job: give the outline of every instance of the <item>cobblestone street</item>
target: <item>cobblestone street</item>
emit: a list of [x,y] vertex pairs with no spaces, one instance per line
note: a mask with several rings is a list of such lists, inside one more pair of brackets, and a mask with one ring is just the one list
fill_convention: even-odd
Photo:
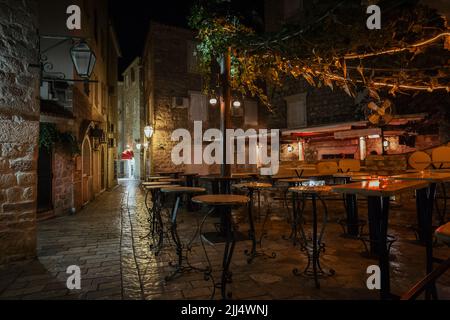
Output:
[[[0,299],[209,299],[212,292],[212,280],[206,281],[201,272],[190,272],[169,282],[163,280],[173,269],[169,263],[176,260],[172,242],[166,241],[163,251],[157,257],[152,253],[147,235],[149,230],[143,194],[136,181],[124,181],[114,190],[106,192],[76,215],[57,218],[38,223],[38,259],[30,262],[12,265],[0,271]],[[307,261],[303,253],[289,241],[283,239],[283,235],[289,235],[289,226],[284,219],[272,219],[268,224],[268,237],[264,239],[262,248],[268,253],[276,252],[276,259],[257,258],[249,265],[243,252],[251,246],[248,241],[238,242],[232,262],[233,281],[230,286],[234,299],[379,299],[378,292],[368,290],[366,286],[366,268],[378,262],[360,256],[364,248],[360,241],[340,237],[342,230],[336,221],[343,216],[342,202],[331,204],[330,217],[324,239],[326,250],[321,264],[337,271],[334,276],[320,280],[321,288],[315,289],[313,280],[294,276],[292,272],[294,268],[303,269]],[[390,233],[395,235],[400,239],[393,244],[391,268],[392,291],[397,294],[403,294],[424,275],[425,252],[423,247],[413,243],[414,235],[407,225],[414,223],[415,214],[414,210],[392,210]],[[195,234],[196,227],[203,216],[204,212],[187,213],[184,209],[179,219],[179,232],[185,243]],[[66,268],[71,265],[81,266],[81,290],[69,291],[66,287]],[[211,263],[214,278],[219,279],[223,245],[206,246]],[[189,256],[192,265],[204,268],[206,262],[200,241],[196,238]],[[450,297],[450,278],[448,274],[441,278],[438,288],[441,299]],[[439,245],[435,250],[435,256],[444,257],[448,255],[448,248]],[[246,232],[246,225],[240,221],[240,229]],[[212,218],[205,229],[214,227]],[[237,212],[236,219],[242,220],[242,215]],[[364,216],[365,209],[363,205],[360,214]],[[216,298],[221,297],[217,291]]]

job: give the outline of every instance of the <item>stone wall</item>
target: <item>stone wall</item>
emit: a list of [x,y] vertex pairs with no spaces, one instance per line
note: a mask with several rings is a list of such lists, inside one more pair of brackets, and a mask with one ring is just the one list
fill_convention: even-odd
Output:
[[0,143],[1,147],[0,166],[0,264],[16,260],[35,257],[36,251],[36,208],[37,186],[37,146],[39,131],[39,70],[28,66],[38,62],[37,9],[36,1],[30,0],[17,1],[13,0],[0,0]]
[[[152,141],[152,153],[151,158],[153,171],[163,171],[175,169],[175,165],[171,162],[171,150],[177,143],[170,140],[173,130],[180,128],[190,129],[193,125],[189,120],[189,108],[172,108],[172,98],[177,97],[189,97],[189,91],[202,91],[201,75],[188,72],[187,49],[189,41],[194,41],[194,34],[188,30],[168,26],[156,23],[152,23],[150,27],[149,39],[151,52],[145,56],[144,66],[147,66],[144,71],[146,86],[152,89],[153,93],[151,105],[153,105],[153,119],[155,132]],[[176,169],[185,170],[184,166]],[[144,104],[148,105],[147,100]]]
[[62,215],[69,214],[70,210],[73,205],[72,201],[73,193],[73,173],[75,169],[73,157],[67,151],[57,148],[54,153],[53,179],[54,187],[53,186],[54,214],[57,215]]

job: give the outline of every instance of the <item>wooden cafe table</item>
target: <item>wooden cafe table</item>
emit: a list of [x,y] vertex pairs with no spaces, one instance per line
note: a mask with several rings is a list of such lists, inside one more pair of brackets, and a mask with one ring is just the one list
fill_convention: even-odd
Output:
[[[429,185],[425,188],[418,189],[416,193],[418,222],[419,228],[419,240],[423,241],[426,247],[426,255],[427,259],[426,268],[427,275],[433,271],[433,254],[432,231],[433,206],[436,194],[437,183],[443,183],[450,182],[450,172],[426,171],[421,171],[419,172],[406,174],[395,176],[392,178],[405,181],[420,181],[429,183]],[[429,291],[426,295],[429,296]]]
[[288,170],[294,170],[298,178],[303,178],[304,176],[305,171],[307,176],[309,171],[309,173],[313,172],[317,172],[315,171],[317,170],[315,166],[308,165],[304,165],[302,166],[290,168]]
[[383,300],[392,298],[390,291],[390,277],[389,256],[387,244],[390,197],[397,195],[406,191],[413,191],[429,187],[429,182],[421,181],[404,181],[389,179],[380,179],[378,180],[371,180],[341,185],[331,187],[334,192],[345,194],[353,194],[367,196],[368,200],[368,206],[369,226],[371,243],[375,243],[379,259],[379,265],[381,273],[381,286],[380,295]]
[[[344,226],[345,224],[347,228],[345,235],[352,237],[357,237],[360,235],[360,231],[365,223],[358,218],[357,195],[355,194],[344,194],[345,199],[346,219],[347,220],[340,223]],[[332,175],[336,179],[343,179],[347,185],[349,183],[354,179],[364,179],[361,181],[372,180],[370,174],[366,172],[346,172],[344,173],[339,173]]]
[[[220,214],[221,222],[221,229],[219,233],[209,233],[201,234],[201,239],[205,239],[212,243],[225,243],[222,265],[222,273],[220,283],[214,283],[213,298],[216,288],[220,289],[222,298],[223,299],[231,298],[231,293],[228,293],[226,288],[228,283],[231,283],[232,279],[232,274],[229,270],[234,250],[235,244],[238,238],[238,233],[232,221],[232,208],[235,207],[248,205],[250,200],[247,196],[223,194],[218,194],[214,195],[204,195],[193,197],[192,200],[194,203],[203,204],[212,207]],[[210,279],[212,270],[209,270],[209,273],[205,273],[205,279]],[[202,233],[201,229],[200,225],[200,233]]]
[[146,181],[157,181],[161,179],[167,178],[167,175],[166,177],[162,176],[147,176],[146,179]]
[[163,171],[155,172],[156,175],[165,176],[173,176],[171,177],[178,178],[183,172],[184,171],[175,170],[171,171]]
[[251,172],[245,172],[243,173],[232,173],[231,176],[234,177],[239,177],[243,179],[249,179],[249,178],[253,179],[257,179],[259,177],[259,173]]
[[228,176],[212,175],[208,175],[206,176],[201,176],[200,178],[201,180],[205,180],[211,182],[212,186],[212,192],[215,194],[230,194],[231,192],[231,184],[250,177],[246,176]]

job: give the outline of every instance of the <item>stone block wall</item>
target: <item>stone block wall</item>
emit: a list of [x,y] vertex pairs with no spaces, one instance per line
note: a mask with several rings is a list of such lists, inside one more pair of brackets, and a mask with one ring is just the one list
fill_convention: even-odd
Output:
[[365,159],[366,170],[371,172],[375,172],[381,175],[385,174],[388,175],[399,173],[407,169],[407,155],[388,155],[380,156],[382,155],[374,156],[370,155]]
[[54,155],[53,177],[54,185],[53,193],[54,201],[54,211],[55,215],[64,215],[69,213],[73,205],[72,201],[73,193],[73,173],[75,169],[74,162],[71,155],[67,151],[56,148]]
[[35,257],[36,251],[36,208],[37,186],[37,167],[39,124],[39,70],[29,66],[38,63],[37,5],[35,0],[0,0],[0,144],[1,148],[0,163],[0,265],[15,260]]
[[149,70],[144,70],[146,85],[152,88],[153,94],[152,105],[153,103],[154,127],[155,131],[152,141],[152,156],[151,160],[154,171],[165,171],[175,169],[185,170],[184,165],[178,168],[171,162],[171,150],[178,142],[171,142],[171,135],[174,130],[180,128],[190,129],[193,125],[189,119],[189,108],[172,108],[172,99],[175,97],[189,97],[189,91],[202,91],[201,75],[188,72],[188,41],[194,41],[194,35],[191,31],[156,23],[152,23],[150,27],[149,41],[151,41],[150,47],[153,52],[145,59],[151,59],[151,62],[147,61],[143,62],[145,66],[150,66],[151,74],[151,79],[149,76]]

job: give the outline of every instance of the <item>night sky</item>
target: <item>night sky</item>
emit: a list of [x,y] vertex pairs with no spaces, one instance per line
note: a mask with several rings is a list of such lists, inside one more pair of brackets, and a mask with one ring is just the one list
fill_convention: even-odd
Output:
[[[198,0],[109,0],[112,19],[118,36],[123,56],[119,65],[119,71],[120,75],[125,69],[137,56],[141,56],[150,21],[152,20],[169,25],[187,28],[187,17],[189,16],[191,8]],[[248,14],[248,12],[255,10],[261,15],[263,10],[263,0],[233,0],[235,6],[239,7],[243,14]]]

